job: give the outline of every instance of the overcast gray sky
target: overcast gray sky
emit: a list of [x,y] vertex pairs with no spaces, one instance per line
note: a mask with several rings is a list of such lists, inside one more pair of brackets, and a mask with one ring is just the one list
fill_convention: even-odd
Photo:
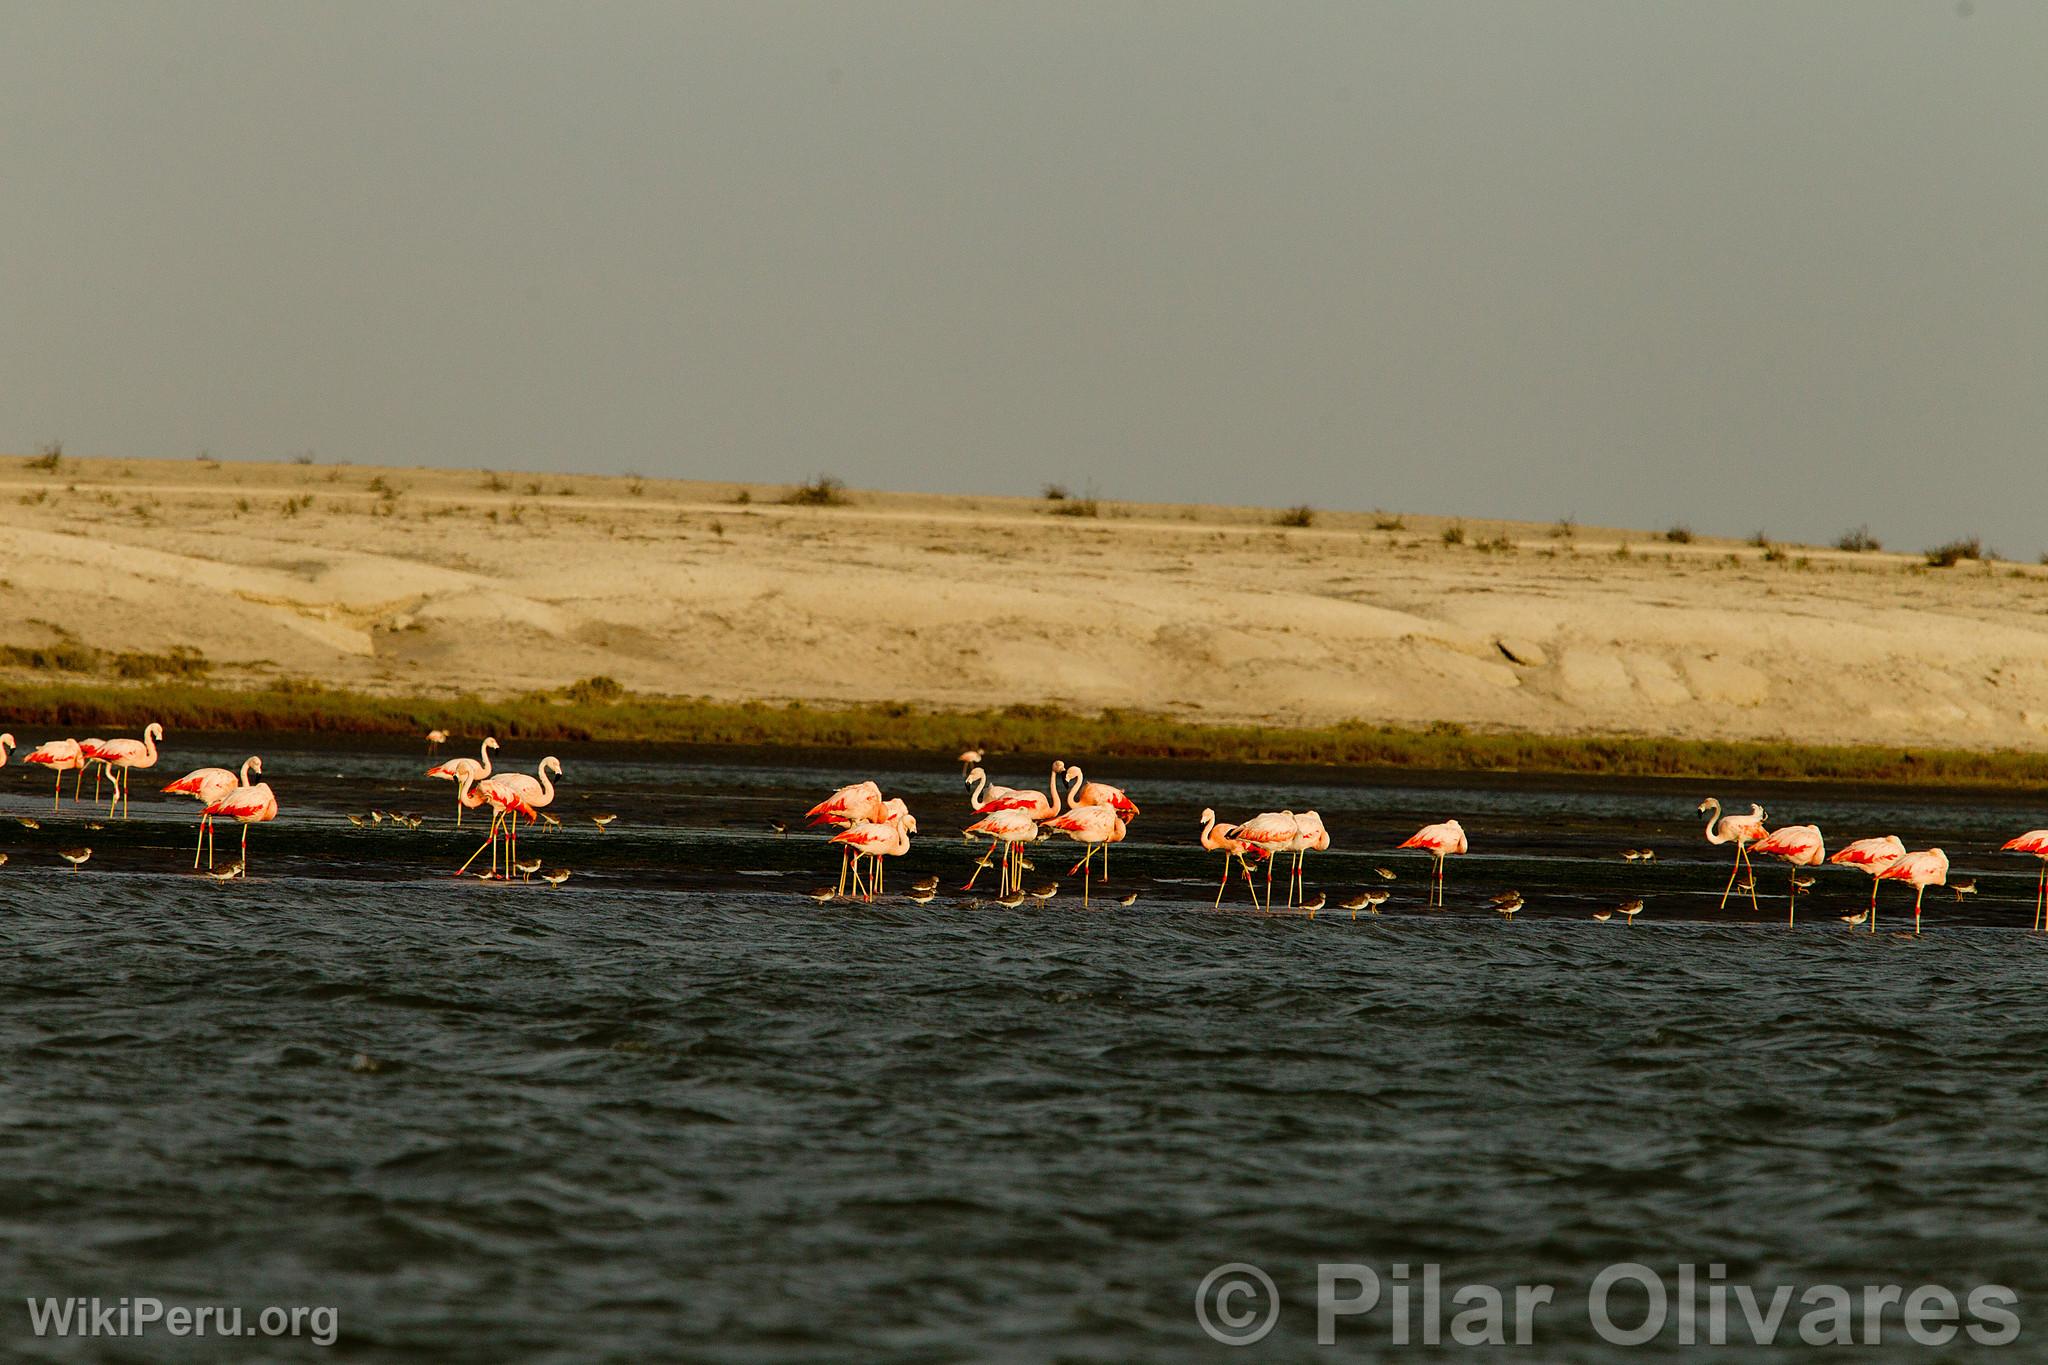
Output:
[[1033,493],[1049,479],[1123,496],[1391,508],[1826,537],[1861,521],[1901,548],[1975,530],[2012,556],[2048,549],[2048,5],[2014,0],[1707,3],[759,3],[0,3],[0,448],[328,459],[772,479],[829,471],[866,486]]

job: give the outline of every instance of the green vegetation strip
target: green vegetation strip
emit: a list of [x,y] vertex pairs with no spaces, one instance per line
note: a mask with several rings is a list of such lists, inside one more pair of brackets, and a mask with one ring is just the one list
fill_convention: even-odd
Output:
[[457,735],[552,740],[917,751],[948,756],[966,747],[1117,758],[1385,767],[1447,772],[1514,772],[2007,787],[2048,783],[2048,753],[1864,746],[1824,746],[1620,737],[1564,737],[1469,731],[1454,725],[1404,729],[1356,722],[1310,728],[1199,724],[1138,712],[1075,713],[1038,705],[955,712],[881,703],[828,709],[799,704],[732,703],[630,694],[608,679],[594,677],[555,694],[531,693],[509,698],[371,696],[296,682],[248,692],[169,680],[148,686],[0,684],[0,728],[112,729],[158,719],[170,729],[262,731],[334,735],[420,736],[428,728],[447,728]]

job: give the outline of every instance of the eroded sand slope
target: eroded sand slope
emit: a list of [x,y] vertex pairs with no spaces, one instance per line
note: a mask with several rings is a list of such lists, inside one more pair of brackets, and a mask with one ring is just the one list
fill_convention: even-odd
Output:
[[1207,720],[1457,722],[1528,730],[2048,747],[2048,580],[2038,568],[1973,564],[1928,571],[1917,558],[1790,549],[1774,562],[1752,546],[1512,523],[1469,523],[1464,545],[1444,544],[1440,518],[1320,514],[1311,529],[1280,529],[1260,510],[1118,505],[1095,517],[1058,516],[1041,500],[858,493],[849,507],[785,507],[777,487],[352,467],[65,459],[55,473],[0,460],[0,644],[45,644],[65,638],[109,650],[197,647],[229,683],[299,675],[366,690],[520,692],[603,672],[636,689],[730,699],[897,700],[964,706],[1026,702],[1151,709]]

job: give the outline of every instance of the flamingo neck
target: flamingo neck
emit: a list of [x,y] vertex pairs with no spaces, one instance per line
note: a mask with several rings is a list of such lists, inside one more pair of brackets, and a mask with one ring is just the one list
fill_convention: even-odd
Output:
[[544,759],[538,770],[538,776],[541,788],[541,799],[536,805],[544,805],[551,804],[554,794],[554,789],[550,780],[550,765],[552,761]]
[[1067,799],[1067,804],[1070,809],[1074,806],[1080,790],[1085,781],[1085,773],[1078,767],[1073,767],[1068,770],[1067,780],[1068,784]]
[[245,760],[241,766],[238,779],[238,784],[243,787],[247,787],[249,783],[250,767],[258,761],[253,756]]
[[988,780],[986,772],[976,768],[967,777],[971,805],[977,809],[984,804]]
[[[1049,773],[1048,787],[1049,797],[1052,813],[1056,817],[1061,813],[1062,805],[1060,783],[1061,767],[1056,763]],[[1071,799],[1066,803],[1071,807]]]
[[158,756],[156,745],[157,727],[153,724],[145,728],[143,734],[144,756],[145,761],[140,765],[145,767],[154,766]]
[[478,777],[488,777],[492,771],[492,745],[487,742],[481,746],[480,751],[481,772]]
[[1718,800],[1709,800],[1705,836],[1710,844],[1721,844],[1729,841],[1721,836],[1718,828],[1720,820],[1721,808]]

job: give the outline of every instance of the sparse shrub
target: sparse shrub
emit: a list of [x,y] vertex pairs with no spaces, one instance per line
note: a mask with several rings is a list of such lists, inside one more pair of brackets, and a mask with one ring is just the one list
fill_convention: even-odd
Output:
[[1694,533],[1689,526],[1681,523],[1669,527],[1664,534],[1664,539],[1668,542],[1678,544],[1692,544],[1695,539]]
[[1765,545],[1762,558],[1766,563],[1777,563],[1784,562],[1788,557],[1787,553],[1782,546],[1773,543]]
[[210,663],[201,652],[188,646],[176,646],[166,653],[122,652],[112,656],[112,671],[119,677],[126,679],[148,679],[162,677],[193,679],[205,676],[210,671]]
[[644,496],[645,487],[644,482],[640,477],[634,476],[628,486],[629,495],[636,498]]
[[714,519],[710,524],[709,528],[715,535],[721,539],[725,536],[725,528],[722,522]]
[[1928,567],[1944,568],[1951,567],[1963,560],[1981,560],[1983,556],[1980,538],[1974,536],[1955,540],[1924,551]]
[[398,494],[398,490],[391,485],[380,475],[372,478],[367,485],[368,489],[387,499],[395,498]]
[[1575,539],[1577,527],[1576,518],[1568,516],[1559,519],[1550,529],[1550,537],[1555,540],[1570,541]]
[[1444,528],[1440,535],[1441,543],[1447,546],[1455,546],[1464,544],[1466,537],[1465,529],[1461,523],[1453,523]]
[[788,505],[822,507],[846,505],[849,501],[843,481],[831,475],[819,474],[811,480],[799,485],[783,498],[783,502]]
[[51,442],[43,447],[37,456],[27,460],[27,468],[53,473],[58,471],[62,463],[62,442]]
[[1287,528],[1308,528],[1313,525],[1316,513],[1312,506],[1304,504],[1287,509],[1276,516],[1275,525]]
[[1615,558],[1625,560],[1631,558],[1633,553],[1629,542],[1623,540],[1617,546],[1613,553]]
[[237,497],[235,505],[238,514],[246,514],[252,510],[252,504],[249,498],[245,496]]
[[1049,510],[1053,516],[1094,518],[1100,516],[1100,505],[1095,497],[1090,496],[1082,498],[1071,498],[1057,502]]
[[314,452],[306,451],[294,457],[293,464],[301,466],[311,466],[315,461]]
[[314,500],[312,495],[307,494],[286,499],[281,508],[282,515],[287,518],[294,518],[302,511],[310,508],[313,504]]
[[626,689],[616,680],[608,675],[594,675],[570,685],[563,694],[571,701],[580,704],[607,703],[617,701],[625,695]]
[[753,500],[751,490],[742,488],[733,499],[734,504],[741,506],[749,506]]
[[1881,551],[1882,546],[1879,540],[1871,534],[1867,525],[1861,525],[1837,537],[1834,547],[1841,551],[1856,553]]
[[1384,512],[1375,511],[1372,515],[1372,529],[1376,531],[1404,531],[1408,529],[1408,523],[1402,520],[1399,512],[1390,517]]
[[510,484],[498,474],[487,470],[482,487],[487,491],[496,492],[508,491]]
[[21,505],[30,506],[39,505],[47,501],[49,495],[47,489],[38,489],[23,495],[20,499]]
[[1761,549],[1767,549],[1771,544],[1770,538],[1764,530],[1759,529],[1748,538],[1747,542],[1750,546]]
[[1479,540],[1474,544],[1477,550],[1487,553],[1513,553],[1518,548],[1512,538],[1503,530],[1491,538]]
[[1057,483],[1048,483],[1043,486],[1042,495],[1044,500],[1052,502],[1063,502],[1069,499],[1070,493],[1065,485]]

